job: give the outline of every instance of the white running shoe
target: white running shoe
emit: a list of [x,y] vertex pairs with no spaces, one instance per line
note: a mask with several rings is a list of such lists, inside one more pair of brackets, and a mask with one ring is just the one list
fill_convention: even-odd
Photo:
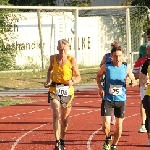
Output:
[[150,140],[148,140],[147,145],[149,148],[150,146]]
[[138,131],[139,133],[143,133],[147,132],[147,131],[145,127],[145,125],[141,125],[139,130]]

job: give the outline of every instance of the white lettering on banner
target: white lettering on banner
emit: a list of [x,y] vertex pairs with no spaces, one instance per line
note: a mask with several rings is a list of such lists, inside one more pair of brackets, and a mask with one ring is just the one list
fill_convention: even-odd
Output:
[[56,93],[57,95],[68,96],[69,94],[70,89],[69,86],[59,85],[57,85],[56,88]]
[[109,93],[113,95],[121,95],[122,93],[122,85],[111,85],[110,83]]

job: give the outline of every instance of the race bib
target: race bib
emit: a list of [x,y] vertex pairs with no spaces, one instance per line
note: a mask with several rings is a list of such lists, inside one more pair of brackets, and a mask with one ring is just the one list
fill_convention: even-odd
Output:
[[56,93],[57,95],[68,96],[69,94],[70,89],[69,86],[59,85],[57,85],[56,88]]
[[113,95],[121,95],[122,93],[122,85],[111,85],[110,83],[109,93]]

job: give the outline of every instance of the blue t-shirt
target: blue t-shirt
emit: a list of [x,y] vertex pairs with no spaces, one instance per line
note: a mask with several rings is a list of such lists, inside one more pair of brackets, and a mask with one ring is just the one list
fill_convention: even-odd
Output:
[[111,62],[112,60],[110,56],[110,53],[105,54],[106,56],[106,62],[105,63]]
[[125,101],[126,99],[126,85],[125,81],[127,74],[127,64],[125,63],[121,63],[123,64],[119,66],[115,66],[111,63],[107,63],[109,64],[106,63],[106,69],[105,83],[104,92],[105,90],[105,95],[103,99],[103,100],[114,101]]

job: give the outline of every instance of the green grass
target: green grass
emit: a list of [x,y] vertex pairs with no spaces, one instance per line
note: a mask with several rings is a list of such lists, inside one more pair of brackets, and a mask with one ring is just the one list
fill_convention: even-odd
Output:
[[28,98],[22,99],[23,98],[18,98],[4,97],[0,97],[0,107],[8,106],[13,105],[22,104],[36,102],[36,100],[32,100]]
[[[41,70],[43,71],[34,72],[36,71],[28,72],[0,72],[0,91],[5,90],[11,90],[24,89],[39,88],[43,88],[43,84],[46,80],[46,74],[47,70]],[[82,66],[81,69],[82,67],[81,72],[80,70],[82,80],[81,80],[80,84],[86,83],[90,83],[94,82],[95,76],[96,78],[96,74],[98,71],[98,66],[91,68],[93,67],[88,67]],[[83,69],[85,70],[82,70]]]

